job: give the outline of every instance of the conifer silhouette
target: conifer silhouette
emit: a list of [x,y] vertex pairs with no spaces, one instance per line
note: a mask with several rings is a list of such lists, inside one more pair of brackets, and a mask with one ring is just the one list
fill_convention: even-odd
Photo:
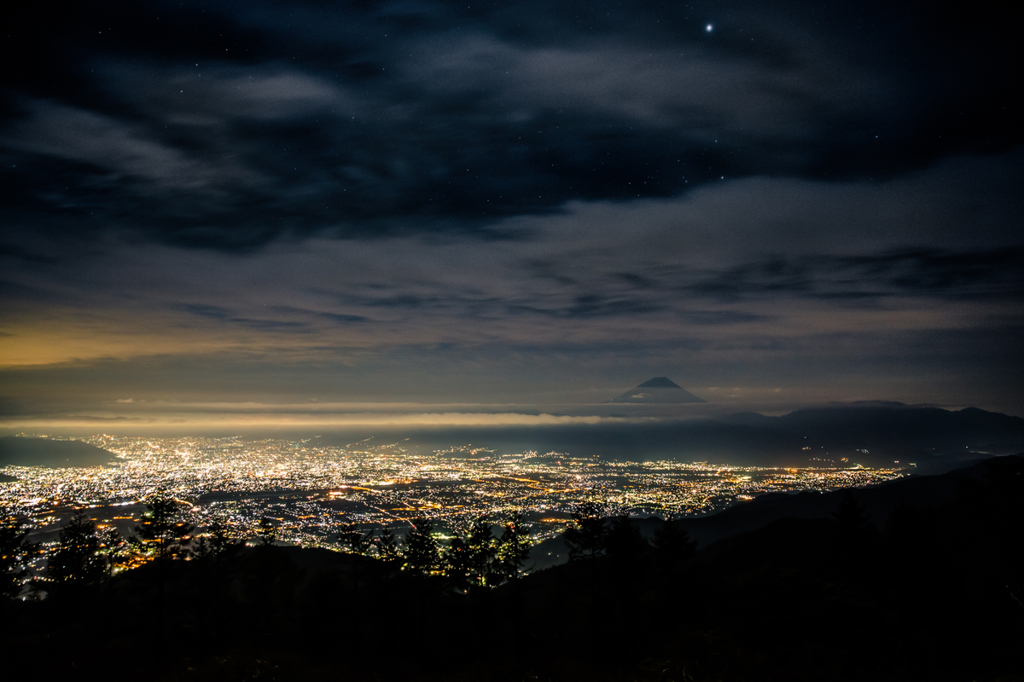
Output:
[[107,558],[100,553],[102,542],[95,523],[85,517],[83,510],[78,510],[60,532],[58,548],[49,557],[46,574],[49,579],[57,584],[88,585],[100,582],[107,576]]
[[28,556],[34,548],[32,544],[24,543],[29,531],[28,525],[20,519],[14,518],[9,518],[0,523],[0,595],[7,598],[15,598],[21,590],[24,577],[27,571]]
[[606,550],[610,559],[618,565],[627,565],[636,561],[649,546],[646,540],[642,535],[636,520],[626,515],[619,515],[612,518],[611,522],[606,535]]
[[478,587],[492,586],[500,582],[500,573],[497,563],[497,544],[491,524],[486,521],[485,517],[477,517],[470,528],[468,539],[468,545],[470,564],[470,577],[472,585]]
[[277,529],[272,520],[267,517],[261,517],[257,529],[257,541],[260,547],[265,547],[274,545],[277,539]]
[[472,584],[471,571],[471,554],[468,542],[460,536],[456,536],[451,542],[443,555],[443,562],[446,577],[451,587],[457,591],[467,591]]
[[678,519],[668,519],[655,531],[653,545],[658,566],[663,572],[670,573],[675,571],[696,552],[697,542],[691,538]]
[[373,530],[361,531],[358,523],[352,522],[348,522],[341,525],[338,536],[339,544],[350,552],[357,554],[365,554],[373,544]]
[[586,502],[579,505],[572,515],[572,520],[565,530],[563,538],[569,549],[570,562],[585,558],[592,559],[604,553],[606,549],[607,533],[606,521],[603,509],[594,502]]
[[856,545],[862,543],[873,528],[872,522],[866,511],[864,506],[853,491],[845,489],[837,507],[832,516],[837,523],[840,539],[850,545]]
[[180,518],[181,504],[161,489],[152,495],[147,504],[147,509],[142,518],[139,525],[135,527],[135,535],[130,539],[137,551],[156,560],[183,558],[188,556],[193,526]]
[[505,581],[514,581],[519,579],[524,565],[529,556],[531,543],[528,534],[528,530],[524,525],[522,512],[514,511],[507,515],[499,542],[498,555],[501,574]]
[[387,526],[378,530],[378,535],[374,542],[376,557],[392,568],[401,560],[401,552],[399,548],[397,539],[391,526]]
[[406,568],[414,572],[424,575],[430,574],[440,567],[440,550],[437,540],[432,536],[433,524],[424,518],[418,518],[411,521],[412,527],[405,540],[405,549],[404,556]]

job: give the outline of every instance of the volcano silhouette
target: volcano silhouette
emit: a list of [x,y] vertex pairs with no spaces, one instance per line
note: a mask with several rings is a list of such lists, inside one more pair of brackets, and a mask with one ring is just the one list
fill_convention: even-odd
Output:
[[646,404],[663,403],[700,403],[705,401],[684,389],[666,377],[656,377],[647,381],[619,396],[612,399],[608,402],[619,403],[642,403]]

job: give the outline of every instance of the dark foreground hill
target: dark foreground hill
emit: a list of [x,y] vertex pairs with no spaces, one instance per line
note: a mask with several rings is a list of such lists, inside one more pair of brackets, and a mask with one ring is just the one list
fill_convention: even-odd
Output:
[[[703,545],[744,532],[759,529],[774,521],[787,518],[810,519],[829,519],[846,494],[845,489],[828,492],[774,493],[761,496],[749,502],[737,504],[711,516],[682,520],[681,523],[693,539]],[[880,526],[884,526],[894,511],[898,513],[906,505],[921,508],[928,508],[951,503],[965,486],[976,485],[985,479],[993,464],[989,459],[966,467],[941,474],[904,478],[856,490],[857,498],[864,507],[866,515]]]
[[111,463],[115,460],[115,455],[108,451],[81,441],[73,440],[55,440],[43,438],[9,436],[0,438],[0,466],[36,466],[57,468],[62,467],[85,467],[98,466]]
[[0,615],[5,671],[11,678],[119,679],[130,676],[156,680],[637,680],[1021,680],[1024,669],[1024,571],[1019,550],[1024,511],[1024,458],[993,459],[955,484],[952,496],[922,496],[898,504],[883,524],[871,523],[855,496],[838,501],[835,518],[782,518],[688,554],[640,545],[549,569],[497,589],[468,595],[451,592],[441,580],[392,572],[375,560],[317,550],[253,548],[218,561],[167,562],[130,571],[92,590],[56,595],[42,603],[6,602]]

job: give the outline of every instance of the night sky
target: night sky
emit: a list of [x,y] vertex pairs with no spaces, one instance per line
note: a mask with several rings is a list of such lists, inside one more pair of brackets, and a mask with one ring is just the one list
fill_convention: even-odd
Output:
[[457,413],[522,413],[606,400],[653,376],[666,376],[724,410],[780,411],[833,401],[893,400],[1024,414],[1024,238],[1021,227],[1024,153],[1019,96],[1022,58],[1011,3],[627,2],[157,2],[25,3],[3,19],[0,97],[0,425],[165,423],[251,414],[271,422],[307,413],[422,411],[421,403],[447,403]]

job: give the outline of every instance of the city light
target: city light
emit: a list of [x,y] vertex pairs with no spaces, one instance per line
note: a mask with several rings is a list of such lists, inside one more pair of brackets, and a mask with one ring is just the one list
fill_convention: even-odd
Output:
[[279,541],[305,546],[338,549],[337,532],[341,524],[354,522],[364,527],[405,526],[416,516],[456,529],[483,515],[493,517],[515,510],[526,514],[535,542],[562,533],[567,518],[581,502],[596,502],[612,514],[668,517],[705,515],[765,493],[832,490],[887,481],[904,475],[900,469],[870,469],[855,465],[797,469],[741,467],[670,461],[612,462],[554,452],[505,455],[469,444],[424,452],[412,450],[405,441],[372,446],[362,443],[342,447],[323,445],[311,440],[244,440],[237,438],[152,438],[97,436],[81,439],[117,454],[111,466],[86,468],[4,467],[0,471],[18,480],[0,484],[0,507],[6,517],[27,517],[45,549],[55,543],[56,532],[73,509],[88,508],[87,517],[129,535],[145,511],[145,498],[158,490],[183,503],[186,521],[201,530],[215,521],[224,524],[236,538],[256,539],[261,518],[274,518]]

